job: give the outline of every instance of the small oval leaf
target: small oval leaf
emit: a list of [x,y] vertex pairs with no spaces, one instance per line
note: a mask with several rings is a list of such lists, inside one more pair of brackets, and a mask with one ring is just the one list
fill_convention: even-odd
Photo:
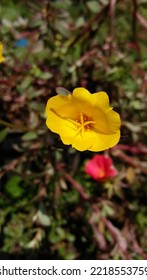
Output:
[[72,93],[63,87],[58,87],[57,86],[56,91],[58,95],[67,96],[69,93],[71,96]]

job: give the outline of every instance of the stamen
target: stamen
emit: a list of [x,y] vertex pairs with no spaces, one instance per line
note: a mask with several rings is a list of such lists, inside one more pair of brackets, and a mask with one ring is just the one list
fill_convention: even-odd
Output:
[[[66,125],[72,129],[76,131],[76,137],[80,132],[82,135],[83,136],[84,131],[88,130],[92,130],[94,129],[93,125],[97,122],[93,121],[92,117],[90,117],[82,113],[80,113],[79,118],[78,118],[75,120],[68,117],[60,116],[55,110],[51,108],[50,110],[59,117],[63,119],[65,119],[69,121],[69,126],[67,123]],[[70,123],[74,125],[75,126],[70,125]]]
[[92,130],[93,128],[93,124],[96,123],[96,122],[92,120],[92,118],[82,113],[80,113],[80,116],[78,120],[76,120],[77,122],[77,126],[78,130],[76,135],[80,133],[80,131],[83,136],[84,131],[87,130]]

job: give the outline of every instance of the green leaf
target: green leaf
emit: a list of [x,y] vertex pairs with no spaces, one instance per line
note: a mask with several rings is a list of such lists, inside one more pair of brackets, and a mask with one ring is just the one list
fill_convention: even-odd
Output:
[[46,80],[52,78],[53,75],[49,72],[41,72],[39,76],[40,79]]
[[22,140],[26,141],[31,140],[33,140],[37,138],[37,133],[32,131],[25,133],[22,137],[21,136]]
[[121,79],[124,75],[125,71],[123,67],[116,67],[118,66],[111,68],[107,73],[107,80],[109,81],[113,81]]
[[31,101],[29,105],[30,107],[30,108],[35,110],[36,111],[40,111],[41,113],[44,112],[45,108],[45,105],[42,103],[32,102]]
[[61,227],[57,227],[53,229],[52,229],[49,234],[49,238],[50,242],[54,244],[59,242],[63,240],[64,240],[66,235],[65,236],[65,232]]
[[51,6],[58,9],[63,9],[63,10],[68,8],[71,4],[71,1],[69,0],[66,0],[62,1],[51,1]]
[[24,90],[28,88],[32,82],[32,77],[30,76],[26,76],[28,77],[25,77],[19,87],[19,89]]
[[9,129],[7,128],[6,128],[0,131],[0,143],[4,141],[8,134]]
[[113,216],[114,214],[114,209],[107,204],[105,203],[103,207],[103,214],[106,216]]
[[58,31],[58,32],[67,38],[70,36],[69,26],[67,22],[63,20],[60,20],[56,19],[55,23],[55,27]]
[[94,13],[96,13],[100,11],[101,5],[97,2],[99,1],[91,1],[87,2],[87,5],[90,11]]
[[45,80],[52,78],[53,74],[52,76],[52,73],[48,72],[43,72],[37,65],[33,65],[31,70],[31,74],[35,76],[37,78],[39,78]]
[[20,184],[22,180],[22,178],[20,176],[16,175],[15,175],[11,177],[7,182],[5,186],[5,189],[8,194],[13,198],[17,198],[21,197],[24,192],[23,188],[20,185]]

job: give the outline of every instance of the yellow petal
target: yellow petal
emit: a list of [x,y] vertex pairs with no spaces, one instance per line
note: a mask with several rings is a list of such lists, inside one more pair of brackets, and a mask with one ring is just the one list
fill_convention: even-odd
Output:
[[118,113],[114,111],[109,107],[107,110],[102,109],[104,108],[98,109],[93,108],[93,113],[92,115],[93,119],[95,122],[93,130],[96,132],[106,134],[112,134],[116,132],[120,127],[121,123],[119,114]]
[[77,118],[79,114],[79,110],[77,106],[76,105],[75,101],[72,97],[71,95],[65,96],[58,95],[49,99],[47,103],[46,110],[47,117],[51,109],[52,110],[53,110],[62,117],[65,118],[72,118],[76,119]]
[[78,99],[79,103],[81,101],[85,101],[89,102],[91,98],[91,93],[86,89],[82,87],[77,87],[79,88],[75,88],[73,91],[72,97],[75,99]]
[[46,121],[46,124],[51,131],[56,133],[60,135],[63,134],[63,135],[67,135],[67,136],[69,135],[73,137],[75,135],[76,131],[76,127],[73,123],[68,120],[63,118],[58,115],[53,111],[49,111],[48,113],[48,117]]
[[109,103],[109,98],[106,92],[100,91],[102,92],[99,92],[92,94],[93,105],[97,107],[105,109],[109,107],[110,106]]
[[47,103],[46,108],[46,114],[48,117],[48,114],[51,108],[53,108],[55,110],[61,108],[65,106],[68,106],[70,103],[70,96],[65,96],[57,95],[55,96],[50,98]]
[[4,44],[0,43],[0,63],[4,62],[5,58],[4,60],[3,53],[3,45]]
[[73,140],[71,144],[72,144],[72,147],[80,151],[90,150],[91,146],[92,148],[93,140],[93,132],[91,131],[87,131],[83,132],[83,133],[84,134],[80,133],[77,135],[76,136]]
[[2,56],[0,56],[0,63],[4,62],[4,57]]
[[61,136],[61,139],[64,144],[71,144],[73,148],[77,149],[79,151],[83,151],[87,150],[91,151],[96,152],[102,151],[108,149],[112,147],[118,143],[120,138],[120,131],[112,135],[106,135],[94,133],[93,131],[88,131],[90,132],[84,132],[82,137],[82,134],[79,134],[75,136],[75,134],[68,135],[63,133]]
[[105,150],[110,148],[114,146],[119,142],[120,138],[120,130],[118,130],[115,134],[107,135],[95,133],[95,134],[93,138],[93,144],[91,148],[88,150],[96,152]]

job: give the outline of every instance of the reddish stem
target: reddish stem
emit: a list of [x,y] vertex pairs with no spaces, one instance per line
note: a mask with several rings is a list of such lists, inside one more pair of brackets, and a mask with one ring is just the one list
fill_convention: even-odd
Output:
[[113,50],[113,45],[114,29],[114,20],[115,8],[116,0],[109,0],[109,9],[110,23],[109,38],[110,42],[109,43],[109,53],[111,57]]
[[65,177],[72,185],[80,194],[83,199],[85,200],[89,200],[90,198],[86,193],[82,185],[77,182],[72,178],[70,174],[66,173],[65,172]]

